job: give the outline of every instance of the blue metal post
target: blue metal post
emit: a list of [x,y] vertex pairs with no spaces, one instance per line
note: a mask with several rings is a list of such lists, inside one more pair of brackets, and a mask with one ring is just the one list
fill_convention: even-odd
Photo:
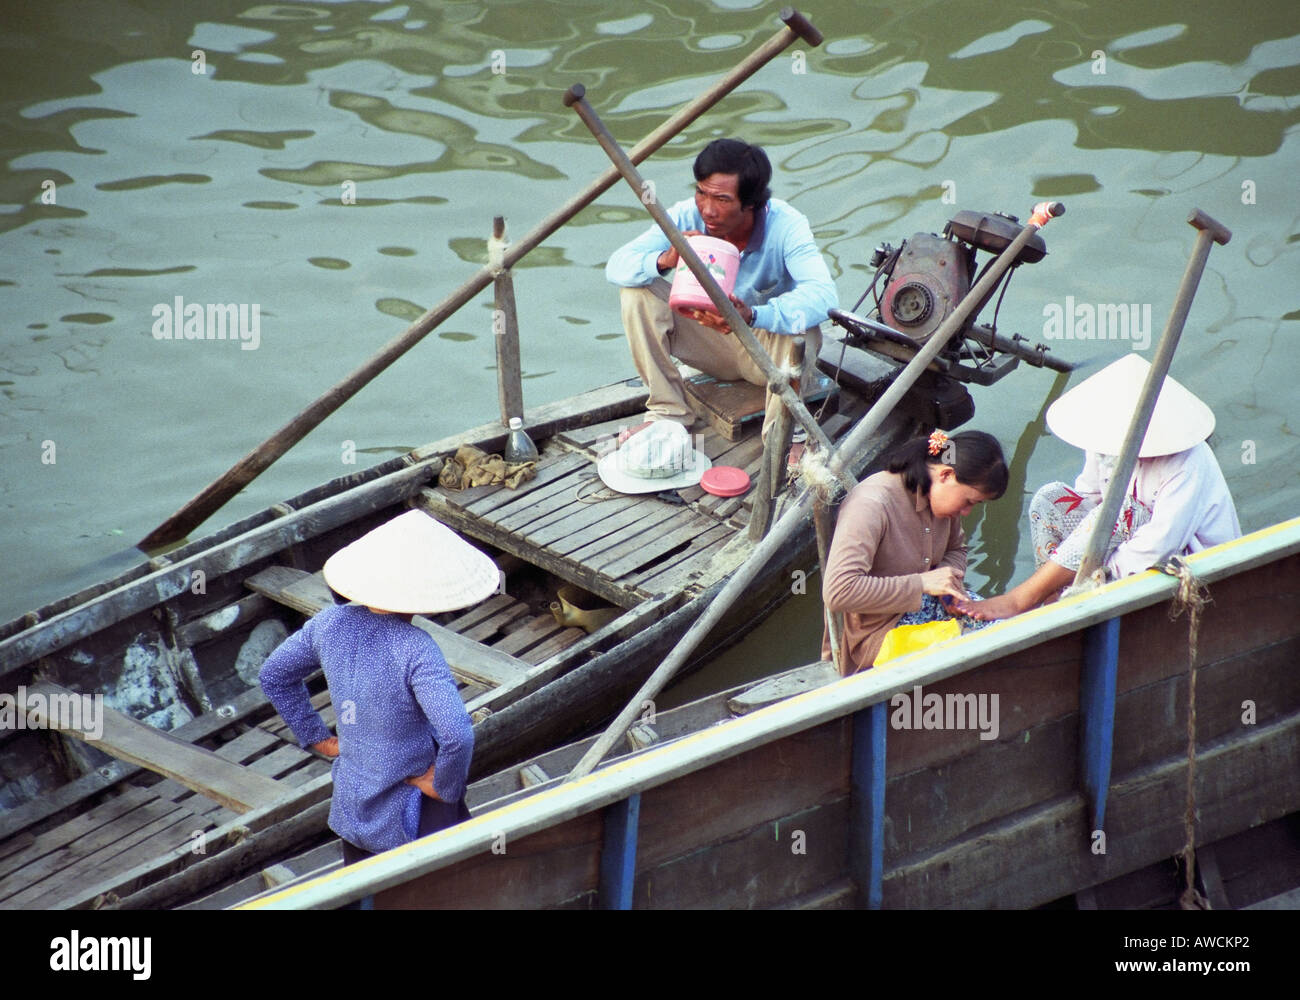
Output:
[[640,801],[640,793],[635,793],[628,798],[607,807],[603,813],[604,828],[598,892],[598,905],[603,909],[627,910],[632,908]]
[[1105,808],[1111,772],[1120,624],[1119,616],[1089,627],[1083,634],[1083,660],[1080,685],[1080,762],[1084,788],[1091,810],[1091,832],[1104,829]]
[[860,903],[870,909],[880,909],[882,905],[885,799],[887,702],[879,702],[853,715],[850,814],[850,869],[858,887]]

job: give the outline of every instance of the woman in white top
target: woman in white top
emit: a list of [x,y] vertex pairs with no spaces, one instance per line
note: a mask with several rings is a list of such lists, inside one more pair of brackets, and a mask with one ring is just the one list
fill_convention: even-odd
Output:
[[[1204,403],[1174,380],[1166,376],[1105,557],[1106,576],[1113,579],[1160,565],[1172,555],[1191,553],[1241,536],[1240,524],[1225,479],[1206,440],[1215,425],[1214,415]],[[1120,448],[1150,366],[1135,354],[1128,354],[1062,396],[1047,411],[1048,426],[1058,437],[1087,451],[1084,468],[1072,489],[1059,481],[1042,487],[1031,502],[1030,521],[1038,568],[1032,576],[1003,595],[960,608],[974,618],[1007,618],[1055,598],[1075,577],[1112,476]]]

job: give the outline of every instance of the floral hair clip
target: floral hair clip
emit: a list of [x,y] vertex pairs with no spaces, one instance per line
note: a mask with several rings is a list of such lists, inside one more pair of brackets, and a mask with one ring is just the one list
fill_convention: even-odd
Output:
[[939,456],[950,439],[942,430],[936,430],[929,436],[928,443],[928,452],[930,456]]

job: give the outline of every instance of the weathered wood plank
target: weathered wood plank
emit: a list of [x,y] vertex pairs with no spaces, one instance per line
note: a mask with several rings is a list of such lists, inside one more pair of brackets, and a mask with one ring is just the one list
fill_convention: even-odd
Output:
[[566,580],[584,588],[621,607],[631,607],[648,596],[615,585],[574,559],[559,556],[546,549],[537,549],[515,534],[498,529],[495,525],[466,515],[451,505],[436,490],[423,490],[420,495],[419,504],[450,526],[505,550]]
[[501,593],[492,596],[476,605],[458,614],[454,618],[441,623],[448,629],[463,634],[472,626],[479,623],[495,614],[504,608],[514,603],[514,598],[507,594]]
[[590,813],[553,828],[505,844],[503,853],[486,853],[453,868],[442,870],[374,895],[374,909],[478,908],[513,909],[535,906],[539,897],[560,902],[595,889],[598,877],[598,860],[603,824],[599,813]]
[[[412,622],[434,638],[455,675],[466,680],[495,686],[514,679],[527,669],[527,665],[491,647],[486,646],[417,615]],[[284,602],[307,614],[314,614],[333,601],[321,577],[283,566],[270,567],[246,581],[247,585],[275,600]]]
[[647,868],[638,863],[634,908],[709,909],[754,909],[774,907],[803,896],[835,878],[842,878],[847,865],[847,807],[842,799],[758,824],[740,834]]
[[189,648],[214,638],[242,625],[258,621],[267,616],[274,605],[261,594],[251,594],[234,603],[187,623],[175,631],[177,644],[184,648]]
[[[145,769],[118,761],[108,766],[106,776],[98,771],[85,775],[42,796],[0,815],[0,841],[80,803]],[[231,701],[189,721],[171,732],[171,736],[190,742],[197,742],[233,725],[268,706],[269,702],[259,686],[244,692]]]
[[[1083,796],[1053,801],[993,828],[985,827],[923,860],[885,872],[885,906],[895,908],[973,907],[1028,908],[1067,895],[1082,886],[1108,881],[1175,853],[1183,846],[1184,760],[1174,759],[1112,785],[1108,804],[1106,854],[1093,854],[1087,829]],[[1198,838],[1210,843],[1241,830],[1244,824],[1270,819],[1300,809],[1300,772],[1294,765],[1300,753],[1300,712],[1269,725],[1260,726],[1224,741],[1199,757],[1197,767]]]
[[321,573],[310,574],[302,570],[280,565],[267,567],[244,581],[246,586],[270,600],[289,607],[309,617],[314,615],[324,608],[333,604],[333,597]]
[[437,643],[453,672],[459,677],[494,686],[511,682],[528,671],[528,665],[499,648],[482,645],[419,616],[415,616],[413,623],[431,635]]
[[594,543],[575,553],[574,557],[591,566],[604,576],[617,577],[609,568],[630,555],[640,562],[639,555],[651,548],[664,552],[662,540],[667,534],[676,532],[681,528],[699,525],[701,530],[708,520],[687,508],[662,505],[668,508],[666,512],[658,512],[647,515],[628,530],[613,540],[615,544],[607,545],[602,542]]
[[575,517],[571,522],[565,525],[563,534],[551,540],[539,535],[539,541],[561,555],[570,555],[598,539],[615,536],[619,532],[638,521],[649,512],[661,506],[659,501],[627,496],[621,496],[616,498],[588,504],[589,513]]
[[[89,726],[70,726],[62,711],[29,710],[29,716],[40,725],[88,742],[105,753],[171,778],[229,808],[242,812],[269,804],[281,796],[282,791],[273,781],[254,775],[216,755],[147,725],[105,705],[96,709],[103,732],[95,734]],[[37,693],[47,699],[47,704],[67,704],[74,699],[80,701],[83,697],[47,681],[28,687],[29,700]]]
[[734,715],[743,715],[801,693],[836,682],[840,679],[833,663],[819,662],[785,672],[747,689],[728,701],[727,708]]
[[520,654],[520,658],[532,664],[541,664],[547,659],[579,642],[586,634],[582,629],[573,627],[563,629],[543,642]]
[[324,830],[329,811],[330,775],[323,774],[294,790],[293,794],[270,807],[247,814],[208,833],[208,855],[194,855],[187,844],[85,888],[76,896],[65,899],[62,906],[84,908],[108,893],[121,897],[125,908],[155,908],[174,904],[177,900],[223,880],[289,846]]
[[35,835],[22,850],[12,853],[0,861],[0,888],[6,877],[21,868],[37,861],[49,854],[64,848],[69,844],[93,833],[101,827],[108,825],[121,816],[159,798],[157,791],[128,785],[123,793],[59,826]]
[[509,604],[499,610],[490,617],[485,619],[472,627],[458,632],[466,638],[481,643],[505,629],[513,622],[520,618],[529,614],[530,610],[528,606],[511,598]]
[[191,817],[187,811],[161,799],[153,798],[77,839],[14,872],[0,884],[0,906],[7,908],[21,908],[45,899],[59,898],[59,887],[75,882],[79,872],[98,864],[106,858],[121,853],[160,830],[185,822]]
[[572,499],[565,506],[547,514],[528,525],[524,533],[531,544],[550,548],[557,553],[561,553],[569,547],[566,543],[569,536],[606,518],[615,512],[636,505],[635,499],[625,498],[592,502]]
[[728,530],[711,518],[692,513],[686,517],[661,525],[652,540],[643,540],[641,544],[631,551],[624,551],[616,557],[610,558],[611,552],[602,553],[599,558],[601,571],[615,579],[647,569],[652,562],[655,566],[663,565],[662,558],[680,547],[689,549],[690,543],[713,529]]
[[[482,499],[465,505],[468,512],[500,523],[541,501],[573,489],[577,484],[575,475],[592,466],[584,454],[561,453],[548,449],[542,457],[536,477],[513,489],[500,485]],[[453,500],[457,498],[455,491],[444,491]]]
[[560,631],[563,627],[550,614],[536,616],[523,626],[509,633],[495,648],[514,654],[530,648]]
[[201,570],[209,581],[257,561],[283,549],[413,496],[433,474],[429,465],[419,465],[375,480],[338,497],[325,500],[172,563],[38,624],[0,642],[0,679],[40,656],[44,656],[135,614],[190,590],[196,572]]
[[726,543],[736,532],[730,525],[715,523],[703,531],[690,537],[684,548],[649,566],[638,567],[626,579],[632,585],[651,592],[662,591],[675,585],[683,586],[702,575],[703,563],[708,557],[709,550]]

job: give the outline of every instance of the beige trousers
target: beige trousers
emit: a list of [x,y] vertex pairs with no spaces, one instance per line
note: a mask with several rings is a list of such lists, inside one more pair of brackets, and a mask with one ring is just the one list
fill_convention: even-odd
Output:
[[[684,382],[673,358],[724,381],[742,380],[765,387],[768,379],[735,335],[724,334],[673,312],[667,304],[669,284],[661,279],[648,286],[621,289],[622,317],[635,368],[649,389],[647,408],[651,419],[673,419],[689,428],[696,418],[686,400]],[[791,365],[794,337],[754,328],[756,337],[778,369]],[[815,326],[805,332],[805,361],[802,385],[805,393],[815,377],[815,363],[821,344],[821,328]],[[764,435],[781,407],[780,397],[767,392]]]

